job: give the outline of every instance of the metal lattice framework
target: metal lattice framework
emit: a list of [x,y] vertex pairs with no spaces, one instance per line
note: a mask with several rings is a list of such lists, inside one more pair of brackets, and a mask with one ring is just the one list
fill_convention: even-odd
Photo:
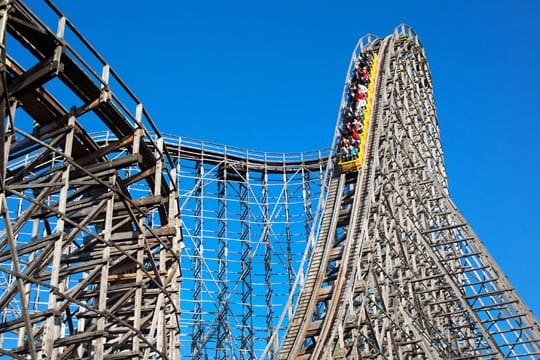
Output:
[[329,152],[289,153],[264,153],[182,138],[166,137],[166,145],[173,156],[178,159],[177,168],[185,246],[182,257],[183,280],[180,294],[182,311],[181,330],[182,357],[198,359],[214,358],[225,359],[256,359],[276,332],[282,337],[287,323],[279,320],[284,308],[291,317],[299,286],[294,283],[303,277],[297,273],[305,269],[311,245],[306,249],[306,244],[314,244],[314,238],[310,236],[315,230],[321,209],[320,197],[326,193],[325,187],[329,180],[326,170]]
[[[537,359],[540,355],[540,327],[531,313],[450,199],[427,61],[418,37],[408,26],[401,26],[384,39],[369,35],[361,39],[353,53],[345,85],[333,143],[329,150],[301,153],[264,153],[168,135],[162,136],[141,103],[90,44],[50,1],[38,5],[39,17],[21,1],[0,2],[1,75],[0,92],[1,127],[0,148],[0,356],[18,359],[309,359]],[[378,54],[367,99],[370,109],[362,139],[362,169],[341,174],[334,160],[345,110],[352,100],[349,93],[356,63],[366,51]]]

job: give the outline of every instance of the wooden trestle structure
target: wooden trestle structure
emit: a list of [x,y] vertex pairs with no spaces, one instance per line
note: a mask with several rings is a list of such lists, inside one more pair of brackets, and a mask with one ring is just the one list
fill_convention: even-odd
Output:
[[[535,359],[540,358],[540,328],[538,322],[450,199],[428,65],[419,39],[410,27],[402,25],[384,39],[371,35],[362,38],[353,52],[331,150],[296,154],[270,154],[197,141],[176,136],[162,136],[143,105],[93,47],[49,0],[40,5],[47,23],[22,1],[0,1],[0,307],[0,358],[29,359]],[[334,160],[355,61],[366,50],[378,55],[373,78],[358,170],[341,173]]]
[[389,37],[361,42],[351,61],[350,70],[361,51],[370,50],[379,54],[379,62],[364,164],[358,172],[336,174],[332,179],[318,238],[294,315],[288,326],[278,359],[537,359],[540,355],[540,328],[538,322],[450,199],[441,146],[430,75],[424,51],[417,36],[410,27],[401,24]]
[[[181,238],[175,177],[171,161],[163,147],[163,140],[142,106],[105,62],[60,13],[56,13],[57,29],[51,30],[21,2],[3,1],[0,7],[1,71],[0,92],[1,129],[0,144],[0,210],[2,225],[0,241],[0,260],[3,285],[0,296],[0,355],[16,359],[75,359],[178,358],[179,301],[178,296],[180,277],[179,254]],[[86,129],[111,131],[117,139],[106,144],[96,144]],[[66,40],[66,36],[82,41],[90,55],[83,59]],[[27,56],[15,59],[9,50],[19,43],[27,52]],[[98,69],[88,66],[89,61],[100,64]],[[69,95],[73,101],[65,108]]]

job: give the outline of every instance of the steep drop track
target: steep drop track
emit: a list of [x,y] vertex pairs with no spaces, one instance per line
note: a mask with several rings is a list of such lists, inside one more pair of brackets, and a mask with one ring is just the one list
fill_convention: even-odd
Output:
[[368,43],[365,47],[379,53],[379,62],[365,162],[360,171],[342,174],[336,169],[323,216],[321,229],[294,315],[281,346],[280,359],[335,359],[339,358],[368,359],[507,359],[537,359],[540,353],[540,332],[538,323],[449,198],[431,86],[430,74],[423,50],[417,36],[409,27],[402,25],[391,36]]

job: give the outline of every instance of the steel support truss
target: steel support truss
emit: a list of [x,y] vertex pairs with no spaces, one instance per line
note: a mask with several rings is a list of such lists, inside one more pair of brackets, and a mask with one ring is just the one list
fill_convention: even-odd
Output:
[[180,336],[182,358],[257,359],[269,341],[275,341],[269,353],[278,353],[278,343],[272,335],[278,331],[282,336],[300,287],[299,276],[307,263],[312,235],[316,230],[316,221],[322,209],[323,197],[327,191],[325,183],[330,179],[325,176],[329,151],[292,154],[263,153],[184,138],[165,136],[165,143],[176,162],[185,245],[182,258],[183,280],[180,294],[182,310]]

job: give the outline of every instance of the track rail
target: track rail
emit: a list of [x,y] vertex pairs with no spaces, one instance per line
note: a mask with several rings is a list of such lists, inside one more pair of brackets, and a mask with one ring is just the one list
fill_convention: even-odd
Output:
[[326,208],[332,210],[323,215],[319,238],[324,240],[318,242],[311,257],[306,278],[295,312],[295,317],[291,322],[287,330],[287,336],[284,342],[282,350],[282,354],[286,351],[292,351],[303,345],[298,341],[300,334],[304,334],[310,321],[311,314],[309,310],[314,308],[317,297],[317,291],[325,278],[325,271],[330,255],[331,241],[338,225],[345,186],[347,179],[345,173],[340,176],[332,178],[329,190],[329,198],[327,202]]
[[354,281],[361,254],[362,243],[366,236],[368,225],[374,178],[379,129],[378,125],[381,121],[383,103],[381,94],[383,93],[385,70],[388,64],[386,55],[389,39],[382,40],[378,53],[380,54],[378,71],[375,79],[376,83],[372,101],[373,112],[366,145],[365,161],[362,169],[359,173],[355,187],[354,199],[350,219],[349,228],[354,230],[348,232],[347,237],[342,249],[332,250],[343,254],[340,263],[347,265],[341,267],[331,300],[328,302],[331,304],[320,330],[316,345],[311,355],[312,358],[320,358],[327,344],[332,341],[338,326],[338,322],[343,320],[347,299],[354,290]]
[[[311,259],[305,284],[300,295],[294,319],[290,323],[280,354],[280,359],[286,359],[310,357],[318,358],[323,350],[327,338],[334,324],[335,316],[345,296],[348,272],[355,268],[355,264],[361,244],[359,244],[362,225],[369,212],[369,193],[374,171],[373,163],[375,158],[376,143],[373,139],[377,133],[376,119],[380,111],[376,96],[380,91],[380,75],[383,71],[379,70],[376,75],[376,92],[371,95],[371,106],[376,110],[371,113],[366,144],[361,144],[366,148],[364,165],[359,172],[343,173],[335,177],[329,190],[329,201],[322,219],[323,223],[317,245]],[[380,56],[378,60],[384,64],[384,56]],[[331,193],[337,190],[337,195]]]

